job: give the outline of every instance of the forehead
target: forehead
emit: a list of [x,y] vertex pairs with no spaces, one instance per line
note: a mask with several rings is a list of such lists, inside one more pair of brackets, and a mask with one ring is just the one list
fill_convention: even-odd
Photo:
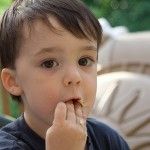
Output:
[[56,19],[52,18],[48,19],[54,28],[52,28],[46,24],[46,23],[41,20],[37,20],[35,21],[30,25],[25,25],[23,31],[24,37],[21,49],[23,50],[25,49],[27,50],[34,47],[34,52],[33,51],[29,53],[33,53],[36,52],[38,48],[39,49],[42,49],[48,47],[57,47],[61,49],[68,49],[68,44],[73,45],[77,48],[85,47],[89,47],[96,50],[97,48],[97,44],[95,40],[81,39],[76,37],[71,33],[61,26],[61,25]]
[[[84,33],[80,32],[79,31],[82,30],[84,31],[82,32],[85,32],[84,27],[77,27],[81,29],[78,29],[76,28],[77,31],[74,30],[73,33],[72,33],[65,28],[60,21],[56,20],[58,19],[52,16],[49,16],[47,20],[37,19],[31,22],[27,23],[24,24],[23,29],[23,36],[25,39],[30,38],[34,35],[37,34],[41,34],[38,32],[42,31],[42,34],[45,30],[48,35],[49,32],[53,32],[54,34],[61,35],[65,32],[68,32],[77,38],[82,39],[84,39],[97,42],[92,36],[88,35],[88,32],[85,36]],[[75,34],[79,32],[79,35]],[[72,26],[68,27],[71,28],[71,27]]]
[[43,34],[45,30],[48,33],[47,31],[51,31],[55,33],[57,33],[57,31],[59,31],[59,35],[63,30],[63,29],[61,25],[59,24],[57,20],[53,18],[50,18],[46,21],[44,21],[40,19],[37,19],[31,22],[26,23],[26,22],[24,23],[23,28],[23,37],[24,39],[28,39],[32,37],[34,35],[40,33],[40,31],[44,31],[42,32]]

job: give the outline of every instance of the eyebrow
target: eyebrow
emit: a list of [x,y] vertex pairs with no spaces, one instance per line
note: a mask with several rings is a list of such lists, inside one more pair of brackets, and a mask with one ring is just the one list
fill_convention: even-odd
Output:
[[90,46],[84,46],[80,48],[83,50],[90,50],[97,51],[97,47],[92,45],[88,45]]
[[57,52],[61,52],[61,50],[55,47],[46,47],[48,48],[43,48],[38,52],[35,54],[36,56],[46,53],[50,53]]
[[[36,56],[46,53],[51,53],[56,52],[63,53],[63,51],[61,51],[61,49],[54,47],[46,47],[48,48],[43,48],[38,52],[35,54]],[[84,46],[79,48],[80,50],[84,50],[85,52],[85,50],[90,51],[88,50],[97,51],[97,48],[94,46],[90,45],[88,46]]]

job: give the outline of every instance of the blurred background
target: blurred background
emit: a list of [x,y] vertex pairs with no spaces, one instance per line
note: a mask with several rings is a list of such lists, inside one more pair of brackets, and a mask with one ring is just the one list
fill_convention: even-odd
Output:
[[131,32],[137,31],[150,30],[150,1],[148,0],[83,0],[89,7],[97,17],[98,18],[103,17],[107,19],[113,27],[116,26],[126,26],[129,30]]
[[[101,24],[103,29],[103,37],[102,44],[99,50],[98,56],[99,56],[97,69],[98,73],[98,80],[96,100],[91,116],[96,118],[102,121],[111,126],[119,132],[126,140],[129,144],[132,150],[150,150],[150,99],[149,101],[150,93],[150,24],[150,0],[83,0],[95,15]],[[4,89],[0,83],[0,115],[6,115],[11,117],[16,118],[20,115],[23,110],[22,105],[12,100],[8,93]],[[12,2],[14,0],[0,0],[0,17]]]
[[[130,32],[138,31],[149,30],[150,28],[150,1],[148,0],[83,0],[88,6],[96,16],[98,18],[103,17],[107,19],[113,27],[116,26],[127,26]],[[13,0],[0,0],[0,15],[2,15],[4,11],[10,4]]]

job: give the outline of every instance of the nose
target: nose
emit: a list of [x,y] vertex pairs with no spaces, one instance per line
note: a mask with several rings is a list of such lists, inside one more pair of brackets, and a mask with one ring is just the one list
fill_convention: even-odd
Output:
[[63,71],[66,73],[64,73],[64,77],[63,82],[65,86],[70,86],[70,85],[74,86],[82,84],[81,83],[82,78],[81,80],[81,74],[80,70],[76,67],[69,67],[65,69],[67,70]]

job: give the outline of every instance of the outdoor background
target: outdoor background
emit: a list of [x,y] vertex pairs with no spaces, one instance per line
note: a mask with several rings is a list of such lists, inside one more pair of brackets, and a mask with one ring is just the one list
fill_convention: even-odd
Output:
[[[132,32],[137,31],[150,30],[150,0],[83,0],[89,7],[96,16],[97,18],[104,17],[110,22],[112,26],[117,26],[122,25],[128,27],[129,31]],[[0,0],[0,15],[2,15],[4,10],[9,6],[12,1],[13,0]]]
[[[111,26],[115,27],[116,26],[126,26],[129,30],[130,32],[141,31],[145,31],[150,30],[150,0],[82,0],[85,2],[95,15],[98,18],[104,17],[105,18],[110,22]],[[0,0],[0,16],[2,16],[2,15],[7,8],[8,8],[12,1],[13,0]],[[11,97],[10,99],[10,104],[11,114],[13,117],[17,117],[20,113],[17,108],[17,103],[12,102]],[[2,103],[0,98],[0,113],[3,113],[2,108]]]

